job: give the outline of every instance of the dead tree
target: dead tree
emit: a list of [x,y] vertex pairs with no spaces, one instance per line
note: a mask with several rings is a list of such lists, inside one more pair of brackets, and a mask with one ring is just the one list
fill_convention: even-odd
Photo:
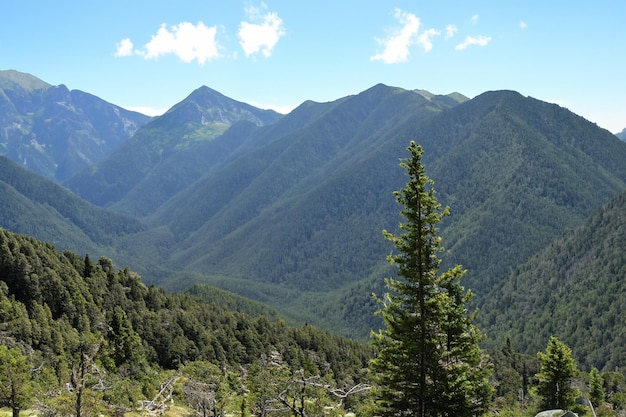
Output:
[[167,406],[166,403],[173,401],[173,396],[174,384],[181,376],[176,375],[161,385],[158,394],[151,400],[141,400],[141,409],[145,410],[150,416],[159,416],[164,415],[167,410]]

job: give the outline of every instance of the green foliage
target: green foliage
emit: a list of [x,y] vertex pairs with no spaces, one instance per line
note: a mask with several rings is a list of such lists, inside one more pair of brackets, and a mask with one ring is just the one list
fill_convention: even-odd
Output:
[[53,243],[64,248],[95,250],[112,244],[116,237],[139,232],[145,228],[138,220],[112,211],[91,205],[60,186],[21,167],[4,157],[0,157],[0,191],[3,197],[0,202],[0,226],[15,232],[28,234]]
[[589,375],[589,399],[595,408],[603,404],[605,399],[604,382],[603,378],[597,368],[592,368],[592,369]]
[[541,362],[541,371],[536,375],[539,380],[537,388],[537,394],[541,397],[540,406],[542,410],[559,409],[570,410],[576,405],[576,398],[581,394],[572,384],[574,378],[578,373],[570,348],[568,347],[556,337],[551,337],[548,343],[545,353],[539,352],[537,356]]
[[[366,294],[379,290],[373,277],[385,275],[383,257],[388,251],[378,237],[379,230],[395,226],[399,215],[387,193],[402,186],[404,181],[394,166],[405,145],[401,139],[410,135],[422,142],[430,168],[438,180],[441,201],[453,206],[455,212],[441,223],[441,234],[448,244],[443,269],[462,264],[468,271],[463,282],[477,294],[472,303],[482,306],[484,300],[502,301],[496,289],[512,270],[567,231],[577,226],[599,206],[626,187],[626,177],[622,161],[626,159],[626,146],[607,132],[559,107],[506,91],[488,93],[451,108],[425,99],[422,95],[379,85],[358,95],[318,106],[311,102],[272,125],[243,131],[227,138],[240,153],[223,152],[225,166],[211,153],[202,177],[160,206],[149,218],[150,226],[160,228],[158,247],[167,248],[152,257],[152,264],[166,264],[170,268],[212,275],[204,281],[221,286],[269,304],[287,318],[312,323],[364,340],[380,323],[370,319],[375,308]],[[182,289],[187,283],[185,274],[154,277],[156,283]],[[535,353],[557,329],[541,330],[541,337],[529,341],[541,345],[533,349],[516,339],[512,340],[526,353]],[[141,253],[142,263],[151,252],[136,247],[151,242],[143,237],[129,241],[129,250]],[[494,343],[502,344],[511,325],[502,324]],[[609,338],[585,351],[590,355],[602,351]],[[497,318],[500,309],[481,308],[485,315],[492,313]],[[181,163],[172,166],[168,172],[185,169]],[[482,314],[476,321],[486,330]],[[160,240],[168,231],[171,241]],[[138,207],[146,199],[136,198]],[[611,355],[598,354],[598,359]]]
[[623,321],[626,265],[626,254],[621,248],[626,247],[626,193],[621,193],[615,199],[598,210],[579,227],[571,231],[515,270],[500,284],[495,287],[481,305],[481,314],[479,321],[489,334],[491,344],[503,344],[506,337],[521,351],[529,354],[539,351],[552,334],[566,342],[572,349],[582,367],[589,370],[594,367],[600,370],[626,370],[626,328],[618,324]]
[[[106,255],[142,274],[148,282],[183,292],[193,283],[212,284],[267,304],[293,325],[307,323],[362,340],[381,325],[369,293],[381,293],[388,270],[383,258],[388,251],[378,232],[393,227],[400,217],[387,191],[403,186],[404,180],[394,165],[406,146],[403,138],[414,137],[423,145],[430,172],[437,178],[441,201],[454,207],[453,215],[441,222],[441,236],[448,242],[442,270],[461,264],[469,270],[462,281],[477,294],[471,302],[482,310],[475,322],[490,335],[485,347],[501,346],[508,336],[521,353],[535,354],[553,333],[572,346],[581,366],[603,370],[624,369],[624,326],[619,326],[623,285],[623,219],[610,213],[597,217],[587,243],[564,249],[557,243],[550,253],[515,269],[569,230],[578,227],[596,208],[626,188],[626,145],[606,131],[560,107],[507,91],[490,92],[466,101],[456,95],[441,96],[378,85],[362,93],[328,103],[307,102],[285,117],[269,112],[258,112],[203,88],[143,128],[111,158],[71,180],[70,187],[90,199],[145,218],[146,224],[74,201],[70,194],[24,177],[23,172],[0,164],[0,226],[51,242],[62,249]],[[62,133],[65,114],[53,103],[76,99],[63,88],[51,89],[39,116],[50,119],[46,126]],[[50,328],[31,325],[32,338],[49,338]],[[175,346],[184,358],[195,348],[179,338]],[[17,102],[10,93],[2,92],[0,105]],[[47,313],[44,307],[27,307],[43,318]],[[83,141],[87,131],[78,127],[75,138]],[[156,356],[160,348],[146,348],[147,354]],[[103,298],[103,286],[91,288]],[[603,239],[606,229],[618,232]],[[28,91],[38,83],[26,82]]]
[[384,231],[385,237],[393,243],[397,253],[388,256],[390,264],[397,265],[399,279],[389,278],[386,283],[390,291],[382,300],[381,313],[386,327],[374,336],[374,345],[379,352],[370,365],[379,388],[381,414],[386,415],[446,416],[474,416],[486,413],[491,398],[490,371],[487,361],[478,344],[482,336],[468,314],[466,306],[471,296],[459,283],[464,272],[459,265],[440,274],[437,252],[441,251],[437,225],[448,212],[448,208],[442,209],[435,196],[433,181],[426,177],[422,160],[423,149],[412,141],[408,149],[411,156],[400,164],[407,170],[409,181],[404,189],[395,193],[406,221],[399,226],[403,233],[397,235]]
[[19,348],[9,348],[4,345],[0,345],[0,406],[5,406],[11,408],[14,415],[29,405],[31,392],[30,391],[30,364],[26,355]]
[[[111,259],[101,257],[97,263],[67,251],[60,253],[51,245],[0,229],[0,325],[2,342],[27,347],[33,354],[40,370],[37,407],[44,413],[63,415],[86,415],[132,409],[141,400],[155,396],[157,391],[155,375],[164,369],[185,369],[189,392],[212,387],[221,409],[235,407],[228,397],[238,391],[239,407],[244,397],[233,370],[245,369],[262,358],[278,353],[289,375],[302,369],[310,376],[325,378],[329,387],[362,380],[372,351],[367,345],[317,330],[313,326],[289,327],[282,321],[261,315],[253,316],[227,309],[219,304],[205,302],[189,294],[168,294],[164,290],[143,284],[139,276],[126,268],[117,271]],[[240,305],[257,313],[264,311],[253,304],[238,303],[232,296],[227,304]],[[210,375],[219,376],[218,380],[209,379]]]
[[495,390],[495,406],[497,409],[515,406],[521,410],[533,407],[533,401],[531,387],[535,386],[537,382],[535,375],[540,371],[540,362],[537,357],[517,352],[513,348],[509,339],[502,348],[490,352],[490,356],[494,371],[492,379]]

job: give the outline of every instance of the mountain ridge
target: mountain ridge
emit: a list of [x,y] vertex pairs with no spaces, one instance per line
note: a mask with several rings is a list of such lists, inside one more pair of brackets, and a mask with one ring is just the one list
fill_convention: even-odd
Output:
[[[283,116],[271,110],[264,110],[230,99],[207,87],[200,87],[161,116],[148,123],[105,160],[84,170],[68,180],[65,185],[77,194],[95,204],[102,206],[113,205],[121,201],[133,188],[142,186],[142,182],[149,181],[151,176],[167,177],[169,172],[168,161],[179,153],[185,152],[192,157],[197,147],[207,142],[212,142],[221,135],[233,124],[244,121],[251,122],[255,125],[276,121]],[[198,175],[206,166],[201,159],[196,166],[186,166]],[[141,216],[148,214],[145,205],[138,204],[136,209],[144,211],[132,213]],[[168,191],[158,184],[158,179],[155,186],[160,187],[166,198],[176,191]],[[173,182],[188,185],[185,178],[175,178]],[[220,103],[219,107],[214,107],[214,103]]]
[[[393,227],[398,214],[390,191],[402,187],[402,172],[396,165],[406,146],[406,138],[413,138],[425,146],[424,160],[444,204],[452,205],[452,216],[445,222],[442,233],[447,251],[444,265],[461,263],[470,270],[466,283],[481,294],[515,267],[567,230],[575,227],[593,212],[599,202],[605,202],[625,187],[623,160],[626,156],[624,145],[607,132],[563,108],[509,91],[492,91],[439,113],[413,113],[402,100],[386,103],[379,115],[366,109],[369,103],[381,103],[381,91],[391,97],[420,97],[401,90],[380,85],[332,105],[314,121],[204,177],[173,198],[148,219],[153,228],[166,226],[174,239],[168,261],[170,265],[234,279],[232,288],[225,280],[215,279],[232,290],[238,280],[249,280],[264,294],[279,286],[304,291],[299,297],[325,297],[325,292],[361,283],[371,288],[363,279],[384,269],[385,243],[380,237],[381,229]],[[302,168],[319,156],[314,146],[323,148],[319,161],[325,161],[307,175]],[[347,136],[338,141],[322,145],[344,128]],[[369,292],[348,302],[366,306]],[[299,162],[299,154],[307,155],[307,162]],[[367,122],[353,116],[368,114]],[[280,298],[271,301],[274,307],[284,301]],[[321,321],[334,322],[332,314]],[[423,96],[416,103],[428,104]],[[160,280],[163,285],[181,285]],[[366,141],[367,133],[377,140]],[[354,146],[338,151],[353,141]],[[265,128],[275,130],[280,123]],[[354,230],[369,231],[360,235]]]
[[116,238],[125,235],[138,233],[144,229],[143,225],[134,218],[95,206],[81,199],[52,181],[17,164],[4,156],[0,156],[0,183],[2,199],[0,214],[0,226],[15,232],[34,236],[65,249],[83,252],[85,251],[115,253],[109,248]]
[[12,70],[0,70],[0,89],[5,90],[5,89],[14,90],[17,85],[26,91],[41,90],[51,87],[51,85],[31,74],[19,72],[19,71],[10,69]]
[[0,154],[5,155],[16,162],[57,182],[61,182],[78,171],[108,156],[110,152],[131,136],[137,129],[148,121],[149,117],[136,112],[132,112],[109,103],[93,95],[77,90],[69,90],[65,85],[53,86],[29,74],[10,70],[0,72],[0,145]]
[[[370,293],[384,291],[382,277],[391,274],[384,257],[391,250],[380,231],[395,228],[400,218],[392,192],[404,186],[405,179],[397,161],[405,156],[409,139],[424,145],[424,163],[444,205],[451,205],[451,215],[440,225],[445,249],[443,267],[459,263],[469,270],[464,284],[477,293],[477,304],[515,268],[549,245],[554,239],[579,226],[600,205],[626,189],[626,145],[616,137],[562,107],[506,90],[487,92],[467,101],[457,96],[440,96],[379,84],[363,92],[326,103],[307,102],[270,124],[258,125],[253,120],[238,120],[220,131],[202,124],[203,111],[198,100],[180,105],[168,124],[155,119],[127,141],[128,147],[85,172],[92,172],[82,186],[103,198],[102,204],[143,218],[147,226],[136,233],[121,235],[113,240],[116,250],[149,282],[180,290],[196,283],[205,283],[255,297],[295,322],[307,322],[362,339],[376,326]],[[187,147],[178,147],[184,135],[188,135]],[[200,88],[198,96],[215,90]]]

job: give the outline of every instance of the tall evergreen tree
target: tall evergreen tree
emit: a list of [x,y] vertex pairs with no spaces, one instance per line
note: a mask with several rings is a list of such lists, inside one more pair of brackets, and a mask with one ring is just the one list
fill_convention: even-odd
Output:
[[544,409],[562,409],[567,410],[572,408],[575,404],[576,399],[580,394],[576,388],[572,386],[573,379],[578,372],[572,354],[571,349],[556,337],[552,336],[549,340],[545,353],[539,352],[538,357],[541,362],[541,370],[537,375],[539,382],[537,388],[537,392],[541,398],[540,406]]
[[604,401],[605,397],[604,382],[603,378],[598,369],[594,367],[590,372],[589,387],[589,399],[593,406],[596,407],[600,406]]
[[380,312],[386,328],[373,335],[373,342],[379,353],[371,363],[374,378],[379,386],[377,394],[382,415],[431,417],[440,416],[478,416],[486,411],[493,392],[489,379],[491,368],[479,345],[482,335],[473,323],[473,318],[468,312],[466,306],[472,295],[461,286],[460,279],[465,272],[459,264],[439,275],[440,260],[436,254],[442,250],[437,224],[449,213],[449,208],[442,209],[436,198],[432,180],[426,176],[422,162],[423,149],[412,141],[408,149],[411,156],[400,163],[407,170],[409,181],[403,190],[394,193],[402,208],[401,213],[406,221],[399,225],[402,233],[398,235],[385,231],[384,236],[394,244],[397,252],[387,257],[390,263],[397,266],[397,278],[387,278],[386,283],[389,291],[380,301],[382,305]]

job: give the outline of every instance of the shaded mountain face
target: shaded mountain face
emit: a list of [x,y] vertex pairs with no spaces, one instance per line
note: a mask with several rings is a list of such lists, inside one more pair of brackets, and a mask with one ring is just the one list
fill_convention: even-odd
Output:
[[0,227],[18,233],[31,235],[64,249],[69,249],[81,253],[88,252],[112,255],[116,253],[110,249],[118,237],[130,234],[134,235],[144,230],[144,226],[134,218],[95,206],[81,199],[56,183],[26,169],[5,157],[0,156]]
[[[157,206],[212,168],[214,163],[227,157],[238,146],[234,137],[235,143],[213,144],[214,139],[225,133],[232,125],[240,123],[253,127],[273,123],[283,116],[271,110],[263,110],[231,99],[207,87],[201,87],[193,92],[184,100],[173,107],[167,112],[142,128],[134,136],[107,159],[77,174],[66,183],[69,188],[82,197],[100,206],[119,204],[119,208],[138,216],[143,216],[149,213]],[[121,203],[126,197],[129,201]],[[206,148],[205,152],[197,149]],[[134,191],[134,196],[127,195]]]
[[625,129],[621,131],[622,132],[616,134],[616,135],[620,140],[625,141],[626,141],[626,127]]
[[69,91],[64,85],[52,86],[30,75],[11,70],[0,72],[0,153],[29,169],[56,181],[61,182],[77,172],[103,159],[130,137],[142,126],[150,120],[148,116],[128,111],[104,101],[92,95],[76,90]]
[[626,188],[626,146],[607,131],[557,105],[546,103],[508,90],[485,93],[443,114],[419,132],[415,140],[425,144],[427,172],[435,181],[443,203],[451,206],[452,214],[444,226],[445,266],[460,263],[469,270],[465,283],[480,294],[485,293],[513,267],[524,261],[567,230],[577,226],[598,207]]
[[598,210],[580,226],[561,237],[515,270],[483,297],[480,320],[483,330],[490,335],[490,343],[495,346],[503,346],[507,337],[517,350],[531,354],[541,350],[550,336],[554,335],[568,344],[580,359],[581,364],[586,370],[595,367],[601,370],[626,370],[626,326],[621,325],[626,307],[626,252],[622,249],[626,248],[626,192]]

